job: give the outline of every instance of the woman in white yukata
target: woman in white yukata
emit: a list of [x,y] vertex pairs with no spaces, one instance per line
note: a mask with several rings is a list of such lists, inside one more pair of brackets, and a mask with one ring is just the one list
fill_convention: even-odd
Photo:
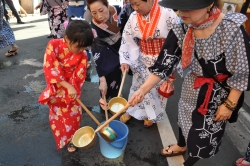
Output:
[[[163,44],[166,38],[171,27],[171,24],[174,23],[177,18],[177,16],[173,10],[168,8],[160,7],[157,0],[130,0],[130,4],[135,11],[131,14],[123,32],[121,46],[119,52],[120,57],[120,61],[122,72],[127,71],[130,67],[133,72],[133,79],[129,97],[143,84],[150,74],[148,67],[152,66],[156,60]],[[165,110],[167,99],[160,96],[158,92],[158,88],[162,84],[160,83],[150,90],[150,91],[144,98],[143,102],[133,107],[128,108],[125,114],[121,116],[120,120],[125,123],[131,118],[131,116],[139,120],[144,120],[144,127],[150,127],[154,123],[161,121],[163,118],[163,113]]]

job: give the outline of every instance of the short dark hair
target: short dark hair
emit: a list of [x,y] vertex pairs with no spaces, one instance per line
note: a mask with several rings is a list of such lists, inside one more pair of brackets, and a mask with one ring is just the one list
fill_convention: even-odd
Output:
[[65,31],[65,34],[68,38],[71,44],[72,43],[78,43],[78,47],[87,47],[92,45],[94,38],[91,27],[90,26],[88,22],[84,20],[74,20],[70,21]]
[[109,5],[108,0],[86,0],[87,4],[87,8],[91,11],[89,6],[93,3],[98,2],[98,1],[102,3],[103,3],[103,6],[104,4],[107,8]]

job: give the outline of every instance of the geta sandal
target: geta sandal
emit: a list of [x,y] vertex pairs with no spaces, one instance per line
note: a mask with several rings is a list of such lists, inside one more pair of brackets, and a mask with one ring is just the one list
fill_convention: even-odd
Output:
[[72,153],[78,151],[78,148],[74,146],[75,145],[71,142],[69,142],[67,146],[67,148],[68,152]]
[[131,119],[131,116],[127,117],[126,118],[124,114],[120,116],[120,121],[124,123],[125,123]]
[[15,50],[8,50],[8,51],[5,55],[8,57],[15,55],[18,53],[18,48]]
[[239,158],[235,163],[236,166],[250,166],[250,163],[246,164],[242,163],[244,160],[244,158]]
[[175,156],[184,155],[186,151],[187,150],[183,151],[176,151],[178,152],[170,150],[170,147],[174,145],[175,144],[172,144],[168,146],[167,152],[173,151],[172,152],[167,154],[166,153],[162,153],[164,152],[164,148],[160,151],[160,155],[164,157],[171,157]]
[[147,128],[151,127],[153,124],[152,120],[145,119],[144,122],[144,127]]

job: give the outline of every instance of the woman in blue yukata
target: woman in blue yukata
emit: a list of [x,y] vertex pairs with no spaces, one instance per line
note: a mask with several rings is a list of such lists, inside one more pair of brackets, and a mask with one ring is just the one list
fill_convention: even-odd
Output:
[[118,16],[121,10],[120,6],[113,6],[109,5],[107,0],[87,0],[87,6],[91,13],[92,17],[91,25],[93,31],[96,35],[95,42],[97,44],[91,47],[92,53],[96,68],[100,81],[99,89],[101,94],[100,105],[102,108],[107,106],[104,101],[104,96],[108,101],[110,98],[117,97],[121,81],[121,75],[122,73],[120,69],[119,55],[118,52],[120,47],[121,41],[121,29],[118,24]]

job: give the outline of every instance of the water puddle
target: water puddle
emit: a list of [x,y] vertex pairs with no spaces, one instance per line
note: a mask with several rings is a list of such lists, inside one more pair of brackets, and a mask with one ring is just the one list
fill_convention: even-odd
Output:
[[23,106],[20,110],[12,111],[8,116],[8,118],[12,119],[13,121],[19,123],[17,122],[21,122],[30,117],[30,112],[31,108],[28,106]]
[[87,107],[90,111],[94,112],[101,113],[101,111],[99,105],[91,107]]
[[25,89],[25,91],[23,92],[29,93],[33,92],[37,93],[41,93],[45,88],[46,86],[44,82],[37,81],[33,81],[28,85],[24,85]]
[[[42,105],[37,103],[36,104],[32,104],[30,105],[24,106],[20,109],[19,110],[11,111],[12,112],[8,115],[4,117],[0,117],[0,120],[4,120],[8,118],[13,120],[13,121],[17,123],[22,122],[29,118],[33,118],[37,117],[38,114],[40,110],[46,109],[47,107],[46,105]],[[42,115],[41,117],[39,113],[39,117],[43,119],[45,115],[46,116],[48,115],[46,114],[40,114]],[[35,112],[30,112],[33,111]]]
[[0,64],[0,69],[3,69],[14,65],[17,63],[10,61],[5,61],[1,63]]
[[85,81],[94,83],[98,83],[99,81],[99,76],[96,74],[92,74],[93,72],[93,70],[89,69],[87,73],[87,75]]

